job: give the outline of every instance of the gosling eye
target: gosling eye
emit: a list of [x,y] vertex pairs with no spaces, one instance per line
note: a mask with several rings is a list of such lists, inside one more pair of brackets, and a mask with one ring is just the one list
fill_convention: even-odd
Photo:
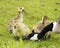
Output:
[[22,9],[21,7],[20,9]]

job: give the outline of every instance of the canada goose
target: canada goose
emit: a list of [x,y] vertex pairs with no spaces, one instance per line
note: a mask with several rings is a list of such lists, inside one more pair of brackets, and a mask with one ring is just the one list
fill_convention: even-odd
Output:
[[28,39],[33,40],[39,40],[44,37],[44,35],[50,31],[54,32],[55,33],[59,33],[60,35],[60,17],[58,17],[58,19],[56,21],[49,24],[43,28],[40,32],[41,33],[33,33],[33,32],[26,37],[22,38],[26,40]]
[[[47,25],[51,23],[52,22],[48,20],[50,19],[46,16],[43,16],[42,19],[42,21],[40,21],[33,27],[32,32],[39,33],[40,33],[41,30]],[[49,37],[50,39],[50,35],[49,32],[47,33],[46,34],[44,37]]]

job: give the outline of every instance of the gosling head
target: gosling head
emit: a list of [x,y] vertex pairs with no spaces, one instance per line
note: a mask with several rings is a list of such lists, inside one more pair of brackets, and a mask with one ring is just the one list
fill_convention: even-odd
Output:
[[46,16],[43,17],[44,20],[48,20],[49,18]]
[[24,7],[18,7],[18,12],[21,13],[19,12],[24,12],[24,10],[25,12]]
[[43,16],[42,18],[42,22],[43,24],[48,20],[50,19],[46,16]]

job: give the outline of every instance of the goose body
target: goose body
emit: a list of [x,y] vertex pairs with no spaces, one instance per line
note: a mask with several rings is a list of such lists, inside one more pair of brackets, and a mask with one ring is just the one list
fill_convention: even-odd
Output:
[[[31,33],[29,36],[26,36],[28,37],[23,39],[26,39],[35,40],[39,40],[39,39],[43,38],[44,35],[50,31],[56,33],[60,33],[60,24],[56,22],[53,22],[49,24],[43,28],[44,29],[40,31],[42,32],[38,33]],[[30,36],[32,34],[34,35]],[[31,38],[32,38],[33,39],[31,39]]]
[[[33,27],[32,32],[39,33],[40,33],[41,30],[46,26],[52,22],[48,19],[48,17],[47,16],[43,16],[41,21],[40,21]],[[50,38],[50,33],[49,32],[45,34],[47,35],[44,36],[44,38]]]

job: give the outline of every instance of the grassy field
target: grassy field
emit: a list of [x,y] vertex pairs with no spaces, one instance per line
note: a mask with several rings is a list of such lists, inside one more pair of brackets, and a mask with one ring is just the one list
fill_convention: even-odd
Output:
[[60,4],[55,4],[58,2],[60,2],[60,0],[0,0],[0,48],[60,48],[60,34],[56,34],[52,33],[51,35],[51,39],[50,40],[48,39],[40,41],[29,41],[31,40],[24,41],[20,39],[19,41],[15,41],[13,37],[13,34],[10,34],[8,30],[6,29],[6,25],[11,18],[17,15],[17,7],[20,6],[24,6],[26,11],[26,13],[24,13],[24,22],[31,30],[34,24],[35,25],[40,19],[41,21],[42,16],[47,15],[50,19],[51,21],[55,21],[60,14]]

